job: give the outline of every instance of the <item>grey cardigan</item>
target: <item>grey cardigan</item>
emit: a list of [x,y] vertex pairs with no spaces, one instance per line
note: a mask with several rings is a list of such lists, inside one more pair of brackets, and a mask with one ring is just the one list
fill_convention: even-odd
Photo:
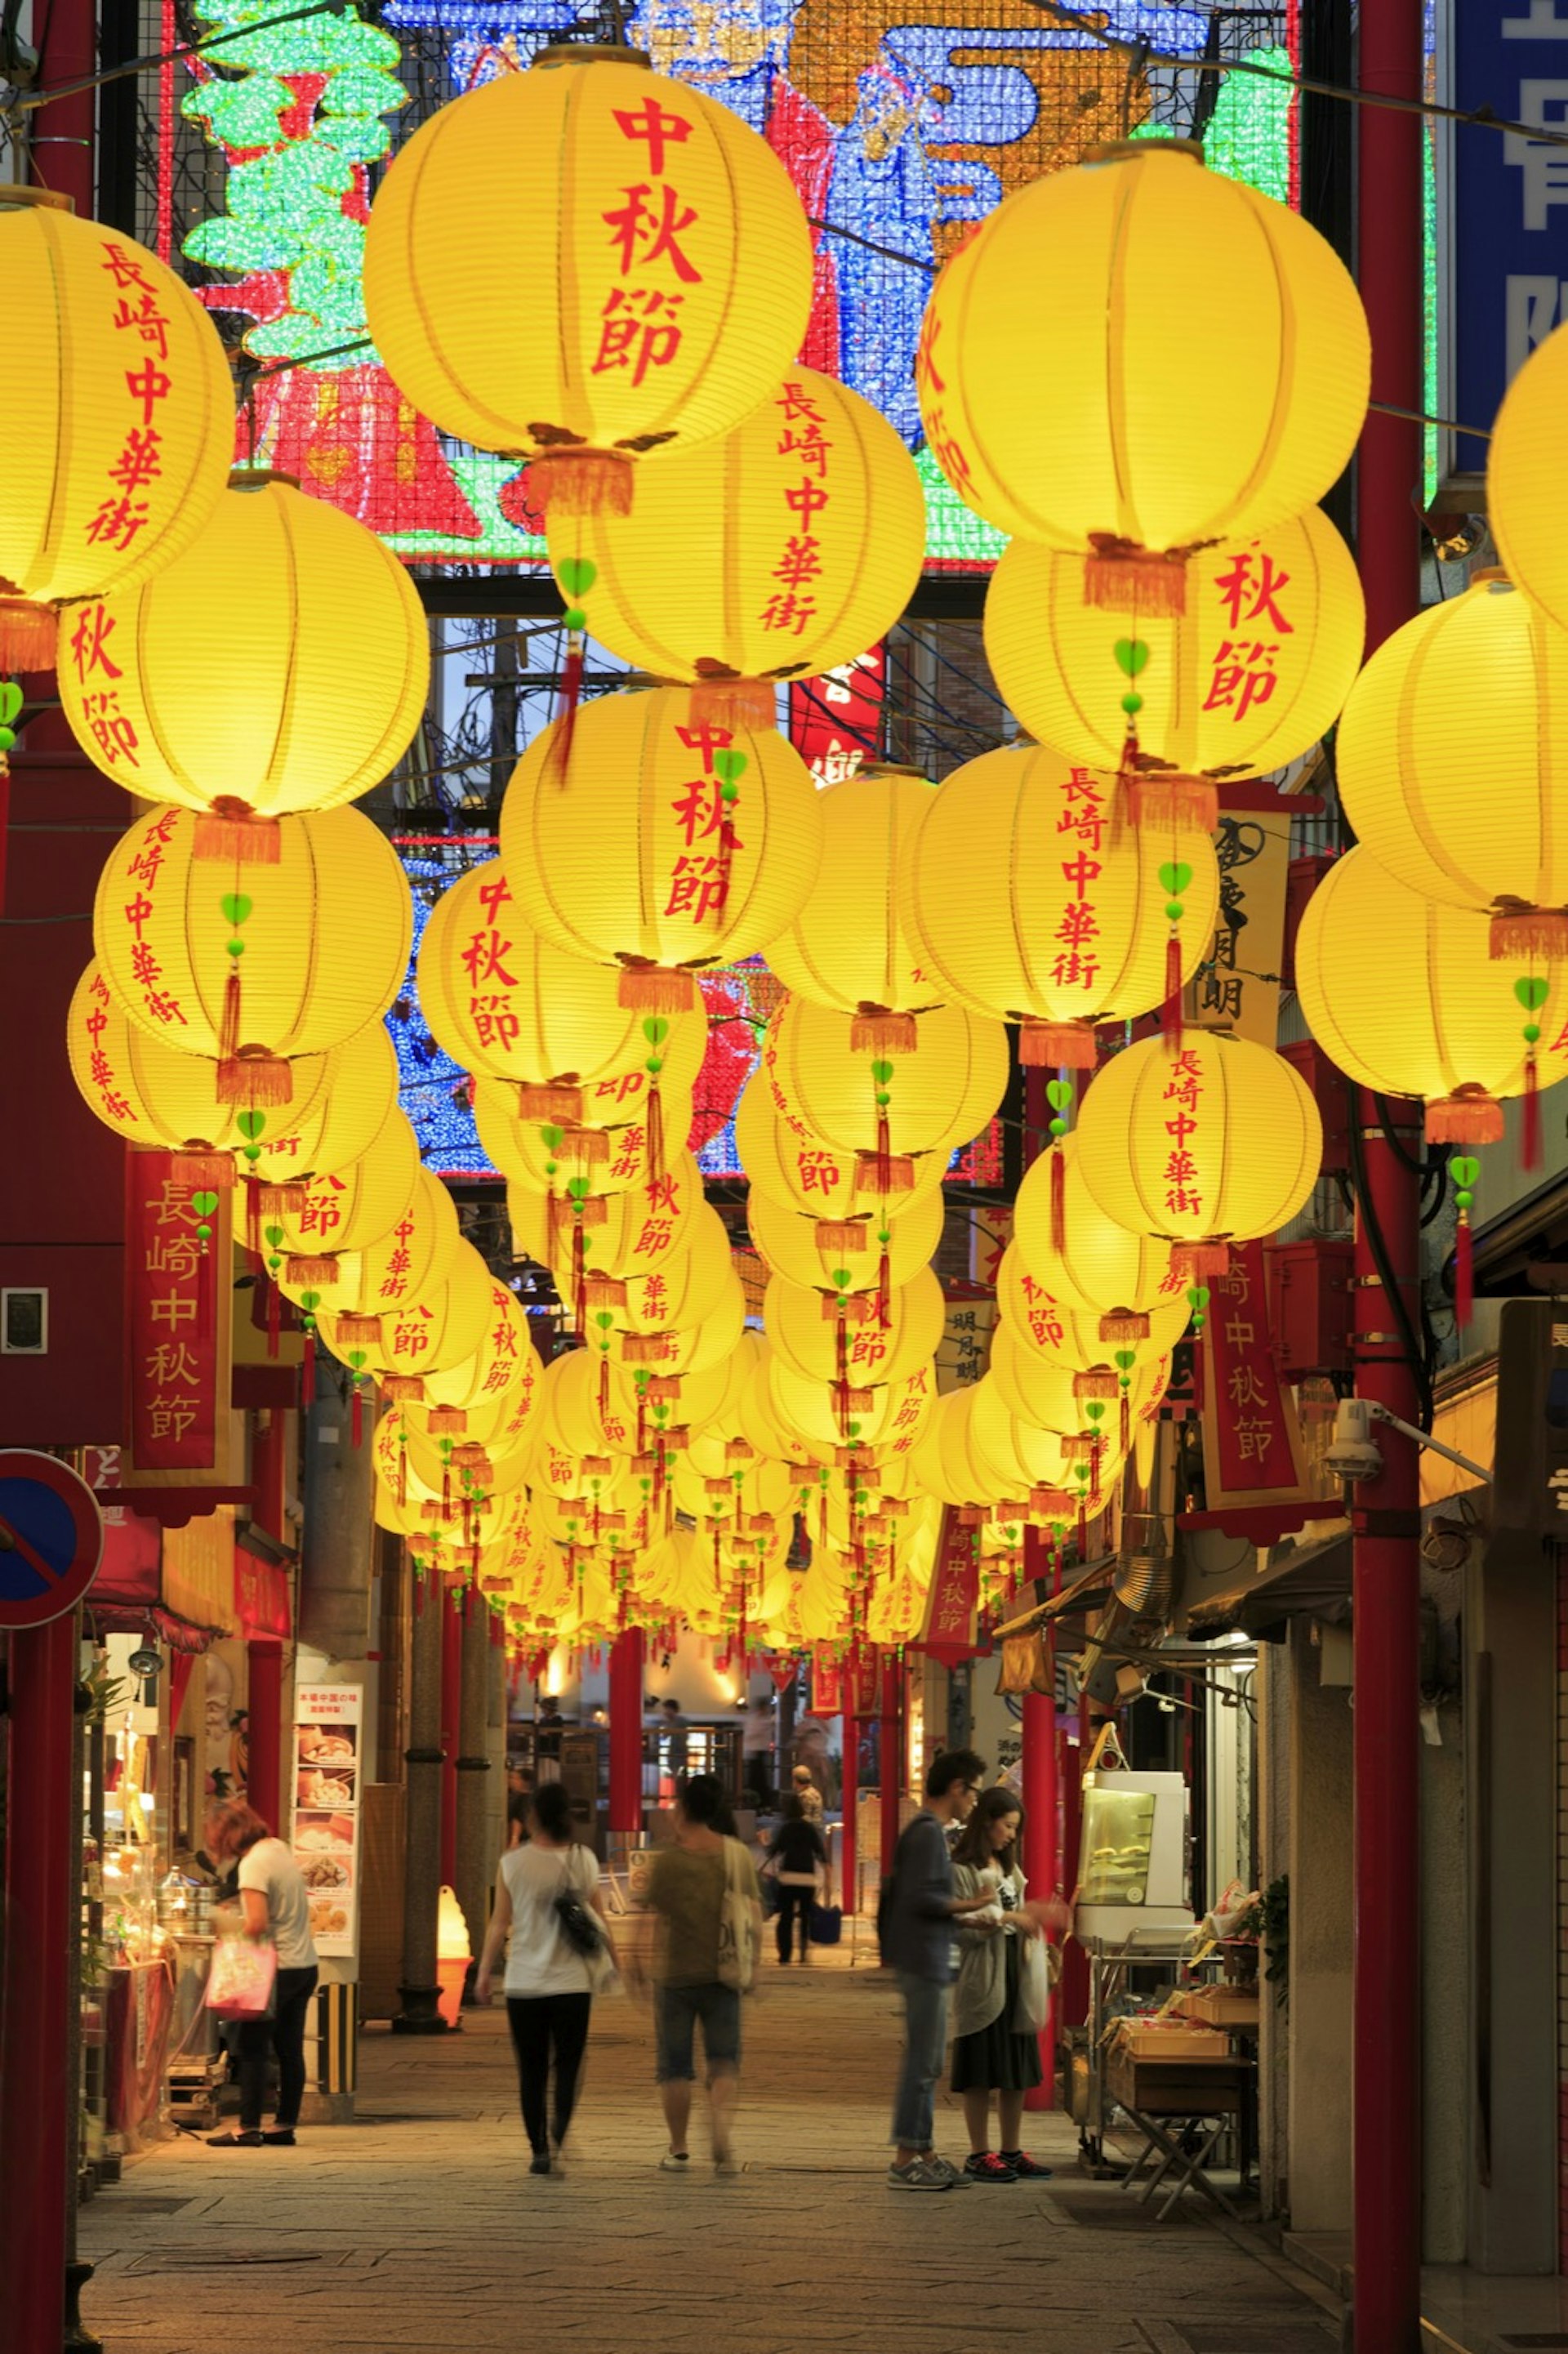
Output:
[[[1017,1933],[1011,1917],[1000,1931],[989,1934],[967,1927],[965,1916],[959,1916],[952,1924],[959,1948],[959,1971],[953,1996],[952,2029],[956,2037],[982,2031],[1001,2016],[1006,1999],[1006,1940]],[[959,1901],[981,1894],[987,1877],[975,1866],[954,1863],[954,1894]],[[1011,1878],[1020,1903],[1027,1884],[1022,1872],[1015,1866]]]

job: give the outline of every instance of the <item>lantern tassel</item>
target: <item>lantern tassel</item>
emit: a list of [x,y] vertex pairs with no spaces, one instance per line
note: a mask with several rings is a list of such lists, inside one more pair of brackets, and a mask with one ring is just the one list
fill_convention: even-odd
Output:
[[1161,1006],[1161,1034],[1167,1050],[1173,1055],[1180,1050],[1182,1034],[1182,984],[1181,942],[1178,933],[1173,929],[1168,938],[1166,955],[1165,992]]
[[529,487],[535,500],[552,524],[572,516],[626,515],[632,512],[634,491],[633,459],[621,451],[567,444],[545,450],[532,456],[528,471]]
[[193,835],[192,855],[195,862],[274,865],[281,863],[281,839],[279,820],[261,817],[244,801],[224,795],[197,815]]
[[1124,1344],[1148,1340],[1150,1336],[1150,1320],[1147,1312],[1118,1308],[1102,1315],[1099,1320],[1098,1336],[1102,1342]]
[[876,1306],[877,1321],[884,1330],[889,1326],[891,1319],[891,1267],[889,1247],[885,1245],[880,1255]]
[[8,678],[16,672],[34,673],[55,669],[57,649],[57,619],[52,608],[32,602],[16,594],[0,595],[0,673]]
[[1119,1447],[1122,1454],[1128,1454],[1130,1447],[1130,1406],[1128,1392],[1124,1388],[1121,1393],[1119,1413]]
[[665,1156],[662,1092],[659,1077],[655,1075],[651,1081],[647,1117],[647,1144],[646,1158],[649,1180],[652,1184],[660,1184],[665,1173]]
[[1460,1211],[1456,1243],[1455,1282],[1455,1309],[1457,1323],[1462,1329],[1469,1324],[1473,1309],[1474,1289],[1472,1234],[1467,1211]]
[[1230,1246],[1227,1240],[1175,1243],[1171,1247],[1171,1261],[1172,1273],[1184,1286],[1202,1286],[1228,1275],[1230,1267]]
[[1174,773],[1137,773],[1127,777],[1127,807],[1136,832],[1213,833],[1218,822],[1218,794],[1216,786],[1204,779]]
[[1489,955],[1494,960],[1520,961],[1537,966],[1568,958],[1568,908],[1532,907],[1520,901],[1499,897],[1495,903],[1489,930]]
[[276,1277],[270,1277],[267,1310],[267,1352],[269,1359],[275,1360],[280,1355],[281,1329],[281,1295]]
[[1080,1494],[1077,1510],[1076,1534],[1078,1555],[1081,1564],[1087,1558],[1087,1533],[1086,1503]]
[[875,1156],[876,1189],[884,1197],[893,1190],[891,1177],[892,1159],[890,1148],[890,1124],[885,1109],[881,1109],[877,1117]]
[[362,1376],[355,1374],[352,1384],[351,1424],[351,1443],[355,1449],[360,1448],[363,1437],[363,1419]]
[[1448,1097],[1429,1101],[1424,1120],[1426,1141],[1470,1147],[1499,1142],[1505,1132],[1502,1106],[1478,1084],[1466,1084],[1455,1089]]
[[[252,1044],[222,1055],[217,1066],[215,1092],[217,1102],[251,1108],[288,1105],[292,1097],[292,1073],[288,1060],[270,1055],[264,1048]],[[228,1017],[228,991],[232,991],[232,1002],[238,1017],[238,976],[231,972],[226,991],[225,1027]]]
[[579,1343],[586,1339],[585,1235],[580,1219],[573,1221],[572,1257],[575,1335]]
[[313,1320],[307,1325],[304,1341],[301,1389],[302,1409],[307,1413],[314,1403],[316,1344]]
[[236,1175],[234,1161],[228,1153],[204,1149],[181,1150],[175,1154],[172,1174],[174,1183],[198,1191],[226,1191],[232,1189]]
[[553,1082],[543,1084],[519,1083],[517,1089],[518,1118],[520,1121],[574,1126],[581,1124],[584,1109],[582,1087],[567,1082]]
[[303,1255],[290,1254],[286,1256],[284,1271],[289,1281],[301,1287],[318,1288],[332,1286],[337,1282],[340,1271],[340,1262],[333,1256],[315,1257]]
[[408,1499],[408,1441],[406,1428],[399,1427],[398,1500],[399,1510],[406,1510]]
[[585,638],[580,630],[568,632],[567,649],[562,669],[560,699],[557,708],[552,756],[560,789],[567,784],[569,764],[585,664]]
[[1525,1087],[1521,1120],[1521,1166],[1526,1172],[1539,1170],[1542,1160],[1542,1133],[1537,1059],[1532,1048],[1527,1056]]
[[601,1417],[608,1414],[610,1403],[609,1385],[609,1361],[608,1353],[601,1353],[599,1378],[599,1411]]
[[1187,549],[1157,551],[1107,533],[1091,534],[1092,554],[1084,563],[1084,602],[1088,607],[1118,612],[1129,612],[1142,619],[1180,619],[1187,611],[1186,568]]
[[1093,1023],[1086,1021],[1072,1021],[1055,1023],[1032,1018],[1024,1020],[1020,1028],[1019,1060],[1024,1066],[1085,1069],[1094,1069],[1097,1060],[1097,1046]]
[[1059,1255],[1065,1251],[1065,1160],[1058,1146],[1053,1149],[1050,1179],[1051,1206],[1051,1231],[1053,1250]]
[[885,1056],[906,1055],[918,1050],[918,1024],[914,1013],[894,1012],[872,1002],[862,1002],[851,1022],[851,1051]]
[[623,1011],[666,1015],[694,1011],[696,1003],[695,982],[691,973],[681,969],[660,966],[648,960],[633,959],[624,961],[618,981],[618,1003]]
[[776,684],[772,679],[728,675],[701,675],[690,688],[689,707],[692,724],[755,733],[774,728],[777,716]]
[[815,1223],[814,1239],[817,1248],[825,1253],[862,1253],[868,1247],[868,1226],[863,1220],[844,1221],[819,1221]]
[[220,1068],[238,1055],[241,1009],[241,982],[238,961],[231,961],[225,986],[224,998],[218,1030]]

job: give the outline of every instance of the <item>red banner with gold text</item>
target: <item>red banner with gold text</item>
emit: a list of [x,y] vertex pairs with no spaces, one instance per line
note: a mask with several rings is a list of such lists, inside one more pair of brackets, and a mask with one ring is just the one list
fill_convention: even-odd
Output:
[[1270,1333],[1262,1242],[1232,1244],[1229,1272],[1213,1281],[1202,1339],[1203,1384],[1202,1436],[1206,1510],[1212,1513],[1232,1506],[1289,1502],[1308,1496],[1298,1421],[1291,1389],[1280,1373]]
[[229,1432],[231,1261],[230,1192],[204,1193],[175,1180],[173,1153],[136,1150],[129,1156],[127,1246],[127,1361],[130,1389],[130,1438],[124,1484],[152,1473],[184,1483],[227,1475]]

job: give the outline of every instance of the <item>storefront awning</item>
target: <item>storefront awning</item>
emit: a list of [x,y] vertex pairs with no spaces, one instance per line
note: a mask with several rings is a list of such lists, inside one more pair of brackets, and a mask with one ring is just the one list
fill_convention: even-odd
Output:
[[1476,1227],[1473,1238],[1474,1291],[1478,1298],[1526,1297],[1568,1289],[1568,1176],[1558,1173],[1495,1217]]
[[1308,1616],[1334,1624],[1349,1623],[1351,1611],[1351,1538],[1347,1530],[1317,1543],[1291,1548],[1262,1572],[1242,1575],[1217,1591],[1208,1592],[1188,1615],[1189,1638],[1206,1642],[1236,1631],[1261,1639],[1281,1639],[1287,1620],[1295,1616]]

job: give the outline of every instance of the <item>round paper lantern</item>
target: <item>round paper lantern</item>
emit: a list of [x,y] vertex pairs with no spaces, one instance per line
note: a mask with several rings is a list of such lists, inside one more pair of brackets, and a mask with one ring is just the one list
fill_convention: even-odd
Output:
[[1288,1061],[1258,1044],[1223,1034],[1188,1030],[1175,1054],[1157,1036],[1126,1048],[1100,1070],[1085,1095],[1078,1119],[1078,1165],[1086,1185],[1104,1214],[1130,1229],[1170,1240],[1174,1265],[1193,1283],[1227,1270],[1230,1242],[1272,1234],[1302,1208],[1319,1174],[1322,1142],[1321,1119],[1310,1091]]
[[[405,398],[445,431],[482,448],[529,456],[535,495],[556,514],[629,507],[634,460],[727,433],[750,413],[785,370],[805,335],[813,272],[810,237],[792,183],[767,143],[734,113],[687,84],[653,77],[643,62],[576,45],[546,50],[526,72],[508,72],[446,105],[406,142],[383,179],[371,212],[363,262],[368,331]],[[524,245],[497,248],[497,222],[527,225]]]
[[[237,473],[190,544],[150,581],[85,602],[58,673],[62,707],[79,745],[103,771],[143,799],[180,804],[200,812],[196,855],[269,861],[277,846],[276,830],[257,821],[348,802],[380,781],[408,744],[428,699],[429,629],[407,569],[380,538],[344,511],[302,494],[283,476]],[[117,664],[111,707],[106,707],[103,663]]]
[[846,1415],[838,1385],[831,1381],[806,1378],[789,1368],[774,1353],[768,1358],[763,1377],[768,1389],[767,1410],[776,1417],[788,1459],[810,1458],[833,1462],[847,1443],[875,1451],[889,1447],[904,1452],[914,1444],[936,1398],[934,1373],[928,1363],[900,1381],[854,1392],[854,1405]]
[[[11,186],[0,192],[0,256],[9,330],[27,363],[10,376],[4,408],[6,488],[0,525],[0,673],[55,667],[55,608],[147,578],[179,554],[201,528],[224,487],[232,448],[233,383],[220,340],[206,311],[174,271],[132,238],[72,214],[69,196]],[[121,649],[96,633],[90,606],[68,617],[60,671],[82,671],[108,727],[116,718]]]
[[[629,1277],[606,1272],[598,1265],[597,1235],[589,1234],[581,1289],[589,1345],[608,1352],[611,1332],[641,1336],[651,1341],[683,1328],[697,1328],[718,1309],[733,1279],[728,1236],[722,1220],[698,1193],[682,1245]],[[668,1362],[661,1346],[621,1352],[623,1363]],[[570,1239],[559,1254],[562,1283],[570,1279]]]
[[[1164,1285],[1146,1310],[1127,1309],[1105,1312],[1055,1298],[1032,1270],[1015,1240],[1002,1255],[997,1276],[997,1307],[1012,1336],[1044,1361],[1072,1370],[1084,1370],[1128,1355],[1128,1365],[1168,1352],[1181,1336],[1191,1314],[1182,1286],[1167,1273]],[[1077,1199],[1065,1219],[1067,1236],[1073,1239],[1077,1223],[1084,1215],[1109,1226],[1079,1186]],[[1143,1237],[1126,1235],[1128,1245],[1147,1244],[1151,1257],[1170,1255]]]
[[[1425,1098],[1427,1140],[1467,1145],[1499,1141],[1503,1134],[1502,1097],[1534,1094],[1568,1072],[1568,970],[1557,964],[1518,977],[1490,960],[1487,917],[1418,896],[1388,875],[1362,847],[1337,861],[1312,893],[1299,931],[1295,973],[1302,1012],[1319,1043],[1345,1074],[1375,1092]],[[1524,1161],[1533,1167],[1539,1151],[1539,1110],[1533,1108]],[[1549,1060],[1540,1071],[1538,1047],[1545,1040]]]
[[1369,332],[1354,282],[1326,240],[1298,215],[1244,184],[1203,170],[1200,150],[1183,142],[1137,141],[1107,149],[1095,162],[1047,175],[1008,196],[939,273],[927,307],[916,375],[931,452],[961,499],[1001,530],[1097,557],[1089,597],[1149,613],[1181,604],[1183,557],[1208,542],[1258,533],[1317,502],[1343,471],[1360,431],[1371,380]]
[[280,820],[277,864],[223,867],[194,858],[198,817],[188,810],[163,806],[149,812],[114,843],[94,900],[94,946],[106,980],[134,1023],[187,1052],[218,1059],[218,1100],[287,1104],[293,1087],[288,1060],[335,1046],[386,1013],[405,981],[411,928],[409,892],[393,847],[367,818],[349,808]]
[[[969,1442],[978,1463],[990,1478],[987,1500],[1025,1501],[1038,1487],[1073,1493],[1081,1489],[1086,1506],[1097,1507],[1123,1458],[1109,1440],[1102,1441],[1086,1426],[1069,1431],[1048,1430],[1012,1410],[995,1381],[989,1376],[974,1385]],[[1075,1476],[1080,1466],[1086,1476],[1080,1482]]]
[[667,1267],[690,1244],[698,1212],[706,1207],[702,1174],[693,1156],[683,1152],[656,1184],[637,1194],[624,1193],[598,1198],[605,1214],[597,1222],[590,1207],[578,1217],[575,1196],[564,1244],[558,1238],[552,1260],[570,1246],[574,1234],[582,1237],[584,1261],[594,1273],[615,1277],[642,1276]]
[[995,1472],[982,1459],[972,1437],[973,1404],[983,1382],[939,1395],[910,1455],[911,1477],[919,1490],[938,1501],[957,1507],[986,1504],[1001,1490]]
[[1109,1018],[1130,1019],[1172,999],[1209,954],[1219,903],[1218,866],[1213,844],[1202,836],[1149,826],[1123,829],[1116,822],[1114,778],[1073,764],[1053,748],[1008,748],[982,755],[953,772],[928,802],[910,863],[910,913],[925,971],[943,993],[983,1013],[1021,1023],[1020,1058],[1029,1064],[1092,1068],[1097,1059],[1096,1024]]
[[853,1018],[792,997],[774,1015],[764,1040],[760,1068],[775,1108],[787,1123],[795,1119],[833,1146],[861,1155],[860,1182],[892,1193],[909,1191],[914,1182],[911,1156],[928,1153],[943,1161],[987,1124],[1000,1105],[1007,1082],[1009,1057],[1004,1027],[952,1004],[918,1014],[918,1050],[901,1054],[895,1062],[854,1046]]
[[570,612],[580,611],[593,638],[638,669],[663,680],[700,684],[710,714],[752,713],[760,726],[773,724],[773,681],[819,676],[858,657],[899,619],[920,576],[926,544],[926,504],[919,474],[898,433],[869,402],[834,379],[799,366],[724,437],[641,469],[633,512],[550,517],[547,536],[552,565]]
[[397,1391],[400,1399],[418,1398],[431,1413],[430,1428],[436,1429],[438,1415],[448,1432],[458,1426],[446,1418],[459,1414],[465,1417],[471,1409],[482,1410],[506,1397],[515,1405],[531,1394],[541,1372],[527,1317],[515,1294],[497,1278],[491,1278],[488,1324],[479,1344],[460,1364],[427,1371],[415,1386],[405,1384]]
[[[777,1110],[765,1073],[758,1069],[742,1090],[736,1112],[736,1136],[738,1153],[754,1197],[761,1194],[814,1218],[824,1247],[863,1250],[874,1245],[874,1230],[882,1226],[891,1193],[877,1190],[875,1161],[815,1134],[795,1112],[785,1118]],[[895,1195],[898,1214],[903,1216],[918,1202],[939,1198],[948,1160],[937,1151],[912,1156],[905,1172],[913,1182]],[[862,1230],[859,1244],[849,1230],[853,1222]]]
[[280,1209],[275,1221],[281,1230],[281,1249],[291,1255],[284,1272],[289,1284],[312,1288],[335,1284],[339,1253],[360,1251],[387,1235],[411,1206],[421,1174],[418,1144],[412,1127],[399,1107],[394,1106],[366,1154],[342,1171],[314,1173],[299,1186],[297,1204]]
[[[779,1363],[809,1379],[842,1384],[855,1392],[906,1379],[933,1355],[942,1337],[946,1308],[938,1281],[927,1267],[910,1282],[889,1292],[885,1315],[879,1313],[874,1294],[827,1295],[800,1288],[774,1276],[764,1296],[764,1325]],[[839,1304],[847,1300],[857,1312],[851,1315]]]
[[939,1002],[946,991],[923,966],[920,946],[909,926],[907,901],[914,844],[936,789],[916,773],[880,767],[863,770],[821,794],[825,846],[817,882],[789,929],[766,946],[767,963],[794,995],[856,1017],[853,1043],[880,1053],[913,1053],[917,1036],[914,1012]]
[[[1018,1267],[1005,1311],[1022,1322],[1032,1317],[1037,1298],[1100,1318],[1101,1340],[1138,1341],[1150,1336],[1154,1309],[1183,1299],[1188,1278],[1172,1271],[1169,1245],[1150,1235],[1130,1231],[1101,1209],[1083,1180],[1076,1139],[1069,1136],[1030,1165],[1020,1186],[1013,1216]],[[1052,1200],[1054,1162],[1060,1162],[1063,1181],[1059,1238]]]
[[354,1248],[329,1248],[324,1236],[323,1255],[289,1259],[280,1283],[286,1295],[297,1299],[305,1291],[323,1293],[329,1310],[384,1315],[409,1299],[425,1297],[447,1275],[457,1251],[461,1233],[453,1203],[444,1185],[427,1171],[418,1170],[408,1198],[389,1226],[371,1240]]
[[824,1242],[821,1221],[777,1203],[754,1182],[748,1193],[747,1214],[751,1239],[770,1273],[793,1284],[824,1291],[870,1293],[885,1284],[896,1288],[909,1283],[927,1266],[941,1239],[947,1207],[939,1188],[900,1199],[898,1213],[826,1229],[830,1239]]
[[[1342,803],[1358,837],[1379,864],[1409,888],[1448,904],[1492,914],[1492,953],[1528,960],[1568,956],[1568,834],[1559,819],[1568,790],[1568,758],[1557,716],[1568,705],[1568,636],[1497,572],[1482,572],[1464,595],[1430,608],[1386,640],[1367,663],[1348,700],[1337,738],[1336,765]],[[1477,793],[1476,746],[1485,744],[1485,791]]]
[[[409,1430],[411,1442],[416,1439],[430,1449],[446,1441],[463,1440],[480,1447],[493,1463],[525,1453],[537,1400],[543,1370],[529,1343],[524,1353],[522,1376],[502,1393],[463,1410],[412,1399],[399,1409]],[[450,1382],[450,1374],[436,1377]]]
[[695,1006],[694,970],[749,955],[786,928],[815,882],[821,855],[822,826],[817,787],[798,754],[776,733],[704,718],[687,688],[665,688],[604,696],[542,734],[521,759],[507,789],[501,814],[502,855],[530,923],[558,949],[620,970],[620,1002],[641,1012],[668,1014]]
[[471,1245],[461,1241],[446,1278],[423,1298],[404,1303],[384,1316],[317,1312],[323,1342],[357,1374],[420,1379],[460,1363],[481,1347],[492,1315],[492,1278],[483,1261]]
[[[673,1150],[690,1135],[694,1116],[692,1089],[658,1082],[661,1100],[657,1137],[646,1109],[650,1083],[645,1072],[626,1075],[637,1084],[629,1102],[616,1107],[630,1115],[602,1125],[590,1119],[572,1127],[519,1117],[516,1108],[519,1089],[502,1080],[476,1080],[473,1107],[479,1140],[494,1166],[522,1187],[546,1196],[577,1191],[599,1194],[637,1193],[655,1179],[653,1146],[657,1141],[662,1163],[666,1138]],[[596,1099],[599,1087],[612,1095],[620,1083],[609,1080],[583,1088],[585,1108],[591,1116],[609,1108]]]
[[1487,461],[1487,499],[1489,518],[1506,573],[1562,628],[1568,628],[1568,556],[1563,538],[1563,502],[1557,473],[1564,386],[1568,386],[1568,337],[1560,327],[1535,346],[1511,380],[1494,421]]
[[1356,677],[1364,637],[1364,600],[1355,563],[1343,539],[1318,508],[1310,507],[1254,537],[1205,547],[1188,561],[1186,612],[1141,616],[1132,637],[1125,620],[1085,601],[1085,557],[1018,539],[1003,552],[987,592],[984,626],[986,653],[999,690],[1028,734],[1087,767],[1129,771],[1135,800],[1147,795],[1152,810],[1201,778],[1255,776],[1280,769],[1312,747],[1334,722]]
[[287,1107],[217,1100],[216,1065],[207,1058],[183,1053],[129,1019],[94,960],[85,970],[68,1013],[67,1040],[71,1069],[85,1101],[100,1119],[132,1143],[176,1150],[188,1166],[181,1172],[191,1184],[228,1186],[238,1169],[270,1184],[295,1181],[316,1170],[345,1166],[366,1151],[397,1101],[397,1055],[384,1026],[372,1024],[330,1053],[300,1058],[291,1066],[292,1093]]
[[1076,1368],[1047,1358],[1026,1345],[1011,1324],[1001,1322],[994,1332],[989,1374],[1001,1403],[1020,1420],[1065,1437],[1086,1432],[1125,1455],[1131,1443],[1131,1416],[1168,1388],[1171,1368],[1169,1349],[1147,1352],[1139,1364],[1131,1350],[1103,1353],[1091,1366]]
[[[703,1008],[670,1015],[626,1009],[619,1002],[616,974],[543,939],[523,915],[503,864],[490,860],[460,877],[440,897],[425,928],[417,967],[420,1002],[432,1034],[461,1066],[482,1077],[516,1083],[514,1114],[573,1129],[605,1126],[634,1107],[648,1115],[665,1084],[689,1088],[694,1082],[706,1049],[707,1028]],[[662,1104],[656,1123],[662,1139]]]

